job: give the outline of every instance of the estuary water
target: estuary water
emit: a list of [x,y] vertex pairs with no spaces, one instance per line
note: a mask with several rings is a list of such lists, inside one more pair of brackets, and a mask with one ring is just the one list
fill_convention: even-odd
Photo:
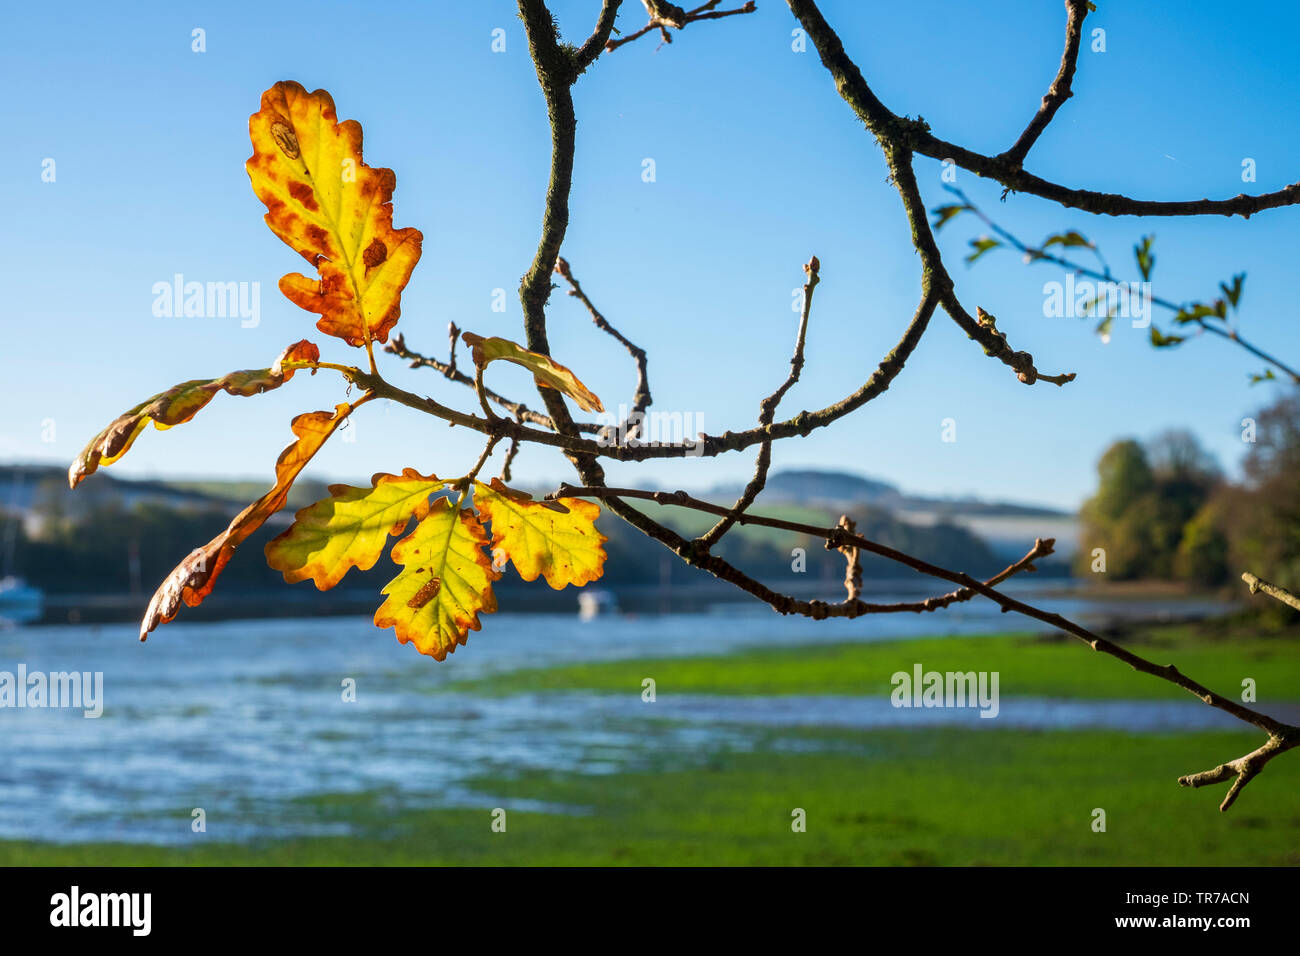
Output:
[[[0,838],[181,844],[200,839],[223,841],[342,831],[346,823],[323,823],[308,799],[323,794],[381,792],[394,808],[444,805],[537,808],[503,794],[483,794],[468,786],[473,777],[552,769],[598,774],[705,753],[718,747],[747,748],[759,728],[806,726],[902,726],[902,714],[885,697],[717,697],[663,693],[651,708],[632,687],[627,694],[525,694],[489,698],[451,690],[451,684],[513,669],[619,658],[725,653],[736,648],[893,639],[933,635],[1047,629],[977,600],[933,614],[822,621],[782,617],[759,605],[727,603],[701,613],[579,618],[575,615],[496,613],[443,663],[424,657],[361,617],[186,622],[184,614],[140,645],[133,625],[21,627],[0,631],[0,672],[102,672],[102,716],[89,719],[78,709],[0,707]],[[1193,701],[1092,703],[1004,698],[998,720],[982,720],[969,708],[910,712],[909,723],[1053,727],[1111,726],[1136,720],[1155,729],[1231,726],[1232,721]],[[1093,625],[1128,617],[1200,615],[1220,609],[1213,602],[1151,601],[1098,602],[1030,583],[1006,588]],[[207,833],[193,833],[190,814],[198,807],[207,815]],[[344,700],[347,681],[355,682],[355,700]]]

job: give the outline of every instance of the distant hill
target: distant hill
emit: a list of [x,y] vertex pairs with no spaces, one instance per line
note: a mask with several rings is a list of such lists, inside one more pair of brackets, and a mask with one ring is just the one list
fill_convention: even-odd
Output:
[[[794,501],[806,503],[864,503],[900,511],[940,511],[950,508],[954,513],[986,515],[1064,517],[1071,513],[1045,506],[1005,501],[988,501],[969,496],[957,498],[934,498],[904,493],[896,486],[887,482],[843,471],[806,469],[777,471],[768,476],[762,501]],[[714,486],[706,493],[709,498],[738,496],[743,490],[744,483],[733,482]]]
[[[177,509],[216,509],[234,512],[261,496],[271,487],[271,480],[208,481],[133,479],[118,478],[108,470],[100,470],[83,482],[74,493],[68,487],[66,469],[57,466],[43,465],[0,465],[0,510],[30,515],[36,513],[74,514],[112,499],[129,508],[142,503]],[[290,491],[287,505],[294,510],[327,496],[327,482],[301,478]]]
[[[1057,538],[1057,552],[1064,558],[1077,546],[1077,522],[1073,513],[1040,505],[1005,501],[988,501],[972,497],[938,498],[907,494],[891,483],[844,471],[807,469],[776,471],[769,476],[760,501],[763,505],[806,504],[839,509],[854,515],[866,509],[880,510],[909,525],[925,527],[948,524],[958,526],[984,539],[999,557],[1016,557],[1025,552],[1037,536]],[[712,501],[731,501],[744,490],[741,482],[718,485],[700,495]]]
[[[241,507],[256,499],[266,492],[270,486],[270,480],[167,480],[157,483],[183,493],[195,494],[210,498],[238,503]],[[328,496],[331,482],[299,477],[294,484],[289,495],[289,508],[298,509]]]

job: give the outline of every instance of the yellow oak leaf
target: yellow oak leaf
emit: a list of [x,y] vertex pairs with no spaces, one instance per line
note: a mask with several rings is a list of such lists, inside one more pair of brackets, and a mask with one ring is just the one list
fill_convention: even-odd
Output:
[[174,618],[182,602],[195,608],[210,594],[218,577],[240,544],[259,528],[269,517],[283,507],[293,483],[301,471],[356,406],[344,403],[337,406],[334,412],[317,411],[297,415],[290,424],[296,440],[281,453],[277,461],[275,486],[232,520],[227,529],[201,548],[196,549],[173,570],[152,597],[141,626],[140,639],[144,640],[151,631]]
[[491,585],[499,577],[486,552],[487,536],[477,517],[468,509],[457,509],[445,498],[435,499],[428,513],[409,535],[395,543],[391,559],[404,568],[382,591],[388,597],[375,614],[374,623],[379,628],[394,627],[399,643],[413,642],[419,651],[440,661],[466,641],[469,630],[480,630],[479,613],[493,613],[498,606]]
[[355,346],[384,341],[400,316],[400,297],[421,254],[422,234],[415,228],[393,229],[391,201],[396,179],[392,169],[371,167],[362,161],[362,127],[354,120],[339,122],[331,95],[322,89],[309,93],[297,82],[280,81],[262,95],[260,110],[250,117],[249,130],[254,153],[245,165],[255,193],[268,209],[265,220],[272,231],[317,269],[319,280],[292,272],[280,279],[280,290],[295,304],[320,316],[316,327]]
[[533,581],[541,574],[552,588],[558,590],[570,584],[581,586],[602,576],[606,554],[602,546],[607,539],[594,526],[601,509],[595,503],[575,498],[563,498],[555,502],[535,502],[529,495],[510,489],[495,477],[489,486],[475,481],[474,504],[490,523],[494,554],[498,549],[508,557],[524,580]]
[[321,591],[336,586],[353,566],[365,572],[374,566],[390,536],[402,535],[413,516],[420,521],[429,513],[429,496],[447,483],[433,476],[424,476],[408,467],[399,475],[381,473],[374,475],[368,489],[339,484],[330,486],[330,496],[299,511],[292,526],[267,544],[265,549],[269,566],[282,572],[286,581],[292,583],[310,578]]
[[605,411],[600,399],[583,384],[572,371],[545,355],[527,350],[510,340],[498,337],[486,338],[466,331],[461,337],[472,349],[472,356],[477,367],[483,368],[492,361],[499,359],[511,362],[526,368],[533,373],[538,384],[558,390],[572,398],[584,411],[593,412]]
[[250,396],[278,387],[291,378],[295,370],[292,363],[311,363],[319,360],[319,349],[308,340],[302,340],[285,349],[270,369],[234,371],[218,379],[194,380],[182,383],[141,403],[118,417],[90,441],[70,467],[68,474],[70,488],[75,489],[79,483],[102,466],[111,465],[125,455],[141,432],[152,422],[159,431],[190,421],[220,391],[239,396]]

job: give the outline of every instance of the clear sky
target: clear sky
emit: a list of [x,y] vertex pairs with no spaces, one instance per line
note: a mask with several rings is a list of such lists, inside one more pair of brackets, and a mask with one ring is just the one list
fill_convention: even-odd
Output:
[[[445,355],[447,324],[523,340],[516,289],[537,245],[549,152],[545,110],[513,3],[281,3],[10,4],[0,54],[7,148],[0,152],[7,332],[0,358],[0,460],[68,463],[89,437],[127,407],[179,381],[269,364],[286,344],[310,336],[334,362],[359,360],[277,292],[278,277],[306,265],[268,230],[246,176],[247,120],[263,90],[281,78],[331,90],[342,116],[363,123],[367,162],[396,170],[395,224],[424,231],[424,255],[405,293],[399,329],[413,348]],[[601,57],[575,88],[579,125],[571,226],[563,253],[610,322],[650,351],[655,410],[699,413],[709,433],[751,426],[760,400],[785,376],[797,320],[790,302],[810,253],[822,260],[803,377],[781,414],[824,406],[856,388],[899,337],[917,301],[918,264],[879,150],[838,96],[814,51],[792,51],[793,18],[779,0],[760,0],[758,13],[690,27],[661,50],[652,36]],[[1122,321],[1104,346],[1085,320],[1043,317],[1043,283],[1063,276],[998,250],[969,270],[960,259],[978,224],[958,219],[940,235],[963,302],[993,311],[1015,347],[1032,351],[1044,372],[1077,371],[1073,385],[1024,387],[941,315],[891,390],[855,415],[806,439],[777,444],[775,467],[834,467],[885,478],[917,493],[974,495],[1074,506],[1089,493],[1098,455],[1115,437],[1190,426],[1231,470],[1241,456],[1240,419],[1273,398],[1275,386],[1248,386],[1260,363],[1216,340],[1158,352]],[[1106,52],[1082,51],[1074,96],[1032,153],[1026,167],[1049,179],[1157,200],[1271,191],[1300,178],[1300,76],[1293,61],[1300,9],[1289,3],[1099,3],[1087,26],[1106,29]],[[827,2],[821,6],[879,95],[895,112],[924,116],[938,135],[992,154],[1008,147],[1033,113],[1059,62],[1065,12],[1061,3],[921,1],[902,4]],[[1253,219],[1102,219],[1021,195],[999,204],[1000,189],[961,170],[958,185],[1027,240],[1072,227],[1097,240],[1121,276],[1133,278],[1131,246],[1144,232],[1157,234],[1154,293],[1178,300],[1214,296],[1219,279],[1247,270],[1241,331],[1289,360],[1300,359],[1295,313],[1296,208],[1265,212]],[[325,372],[254,399],[220,396],[189,425],[147,432],[114,471],[117,475],[268,477],[295,413],[342,400],[339,379]],[[313,466],[317,476],[352,482],[405,467],[462,475],[482,445],[478,435],[378,402],[356,415],[356,441],[332,443]],[[631,399],[634,371],[622,348],[594,328],[579,304],[557,292],[549,312],[552,351],[612,407]],[[179,272],[189,281],[260,282],[260,324],[243,329],[238,318],[156,318],[152,287]],[[611,481],[700,487],[750,474],[752,452],[715,459],[609,467]],[[470,391],[381,355],[381,368],[396,383],[472,411]],[[516,475],[532,483],[573,477],[560,454],[533,446],[521,454]],[[596,1],[554,3],[565,37],[581,43],[595,21]],[[492,367],[492,383],[539,406],[524,372]],[[946,202],[937,161],[917,161],[927,206]],[[618,22],[626,32],[645,22],[640,4],[628,0]],[[1241,182],[1244,158],[1255,159],[1258,182]],[[943,419],[955,419],[957,442],[940,441]],[[206,53],[191,51],[193,28],[206,31]],[[505,313],[491,310],[496,288],[507,289]],[[505,53],[491,51],[493,29],[505,30]],[[643,159],[655,160],[656,181],[642,181]],[[54,159],[55,182],[42,182],[43,160]]]

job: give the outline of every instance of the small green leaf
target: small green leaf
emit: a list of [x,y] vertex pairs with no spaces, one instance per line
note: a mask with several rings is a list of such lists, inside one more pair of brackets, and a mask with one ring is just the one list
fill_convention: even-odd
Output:
[[1161,333],[1156,326],[1152,325],[1150,329],[1150,339],[1153,346],[1158,348],[1175,346],[1185,341],[1185,337],[1174,335],[1167,336]]
[[1272,369],[1266,369],[1263,373],[1250,375],[1250,384],[1253,385],[1268,381],[1275,380],[1276,377]]
[[1152,249],[1154,238],[1154,234],[1143,237],[1134,248],[1138,268],[1143,277],[1144,281],[1150,281],[1155,259]]
[[969,265],[973,263],[987,252],[994,248],[1001,246],[1001,242],[986,236],[980,238],[971,240],[970,244],[973,251],[965,257],[965,262]]
[[[1219,308],[1200,303],[1196,303],[1190,307],[1183,307],[1174,317],[1174,321],[1180,324],[1185,324],[1199,321],[1205,318],[1219,317]],[[1222,300],[1218,300],[1218,305],[1222,305]]]
[[948,204],[933,208],[930,213],[936,217],[933,223],[933,228],[937,231],[951,220],[964,211],[970,210],[972,207],[967,204]]
[[1238,307],[1243,288],[1245,273],[1241,273],[1234,276],[1231,286],[1220,282],[1220,288],[1228,302],[1235,311]]
[[1050,236],[1043,244],[1044,249],[1048,248],[1053,245],[1060,245],[1064,247],[1075,247],[1094,248],[1094,244],[1077,231],[1070,231]]

